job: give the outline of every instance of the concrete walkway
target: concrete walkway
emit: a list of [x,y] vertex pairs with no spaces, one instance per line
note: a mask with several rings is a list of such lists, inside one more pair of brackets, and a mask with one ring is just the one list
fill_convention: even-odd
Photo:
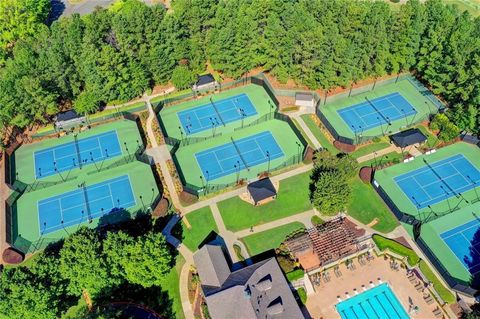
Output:
[[297,122],[308,137],[313,144],[314,148],[317,149],[317,150],[322,148],[321,144],[319,142],[315,136],[308,127],[300,116],[304,114],[297,112],[299,113],[296,113],[292,114],[292,116]]
[[357,162],[360,163],[376,158],[378,159],[384,155],[390,153],[394,152],[401,153],[401,149],[393,144],[388,147],[384,149],[370,153],[361,157],[357,158]]
[[[210,205],[239,195],[246,192],[247,188],[246,187],[241,187],[237,189],[232,190],[198,202],[192,205],[183,208],[181,213],[185,214]],[[272,183],[279,182],[284,179],[295,176],[299,174],[304,173],[309,171],[313,168],[313,164],[309,164],[298,167],[294,169],[271,177]]]
[[253,227],[253,233],[250,229],[246,229],[236,232],[235,235],[238,239],[246,236],[265,231],[295,222],[300,222],[305,225],[306,228],[310,228],[314,226],[311,221],[312,216],[319,214],[314,210],[310,210],[305,212],[280,219]]

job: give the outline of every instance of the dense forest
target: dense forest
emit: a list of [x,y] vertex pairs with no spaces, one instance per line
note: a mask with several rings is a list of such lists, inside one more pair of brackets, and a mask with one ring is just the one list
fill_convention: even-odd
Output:
[[[126,101],[140,95],[154,85],[171,81],[179,87],[186,86],[196,74],[205,70],[207,62],[215,69],[230,77],[238,77],[257,67],[269,72],[282,81],[292,79],[313,89],[328,90],[337,86],[348,86],[363,79],[410,70],[414,72],[449,103],[450,109],[447,114],[459,128],[479,132],[480,78],[480,20],[444,4],[439,0],[429,0],[422,4],[417,0],[393,7],[382,1],[320,0],[175,0],[168,12],[161,6],[149,7],[135,0],[121,1],[108,10],[98,10],[89,15],[61,19],[47,26],[39,21],[45,21],[46,0],[1,0],[0,13],[9,17],[0,20],[0,123],[25,127],[34,122],[43,122],[61,107],[72,105],[80,112],[93,112],[106,103]],[[3,7],[14,1],[28,10],[7,10]],[[26,24],[23,18],[30,9]]]

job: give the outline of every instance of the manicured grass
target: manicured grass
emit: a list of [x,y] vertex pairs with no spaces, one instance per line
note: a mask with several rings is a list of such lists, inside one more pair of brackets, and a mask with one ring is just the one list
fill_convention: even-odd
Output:
[[212,231],[218,232],[218,229],[209,207],[208,206],[187,214],[186,217],[192,228],[188,229],[183,220],[178,224],[181,224],[182,230],[182,235],[183,239],[182,241],[192,252],[196,251],[201,243],[208,235]]
[[380,250],[383,251],[386,249],[394,253],[407,257],[408,264],[413,267],[419,263],[420,259],[418,255],[411,249],[393,240],[384,237],[379,235],[373,235],[372,239]]
[[181,319],[185,318],[183,311],[180,294],[179,280],[182,268],[185,263],[185,259],[179,254],[176,259],[175,267],[170,270],[170,271],[164,279],[161,285],[162,290],[166,291],[169,297],[172,302],[172,313],[175,318]]
[[370,223],[375,217],[379,221],[372,228],[380,232],[387,233],[398,227],[398,221],[378,195],[370,184],[364,184],[357,176],[351,181],[352,191],[352,198],[347,210],[349,215],[364,224]]
[[456,299],[454,295],[444,286],[426,263],[424,260],[420,260],[419,265],[419,267],[421,271],[429,281],[433,284],[434,288],[442,299],[446,302],[450,304],[451,304],[455,303]]
[[302,269],[296,269],[286,274],[287,279],[291,282],[299,279],[303,278],[305,273]]
[[391,145],[387,142],[381,142],[377,143],[372,143],[358,149],[352,153],[351,154],[352,157],[357,158],[367,155],[372,153],[386,148],[390,146]]
[[250,235],[242,238],[242,240],[246,246],[250,256],[254,256],[269,250],[272,249],[278,248],[281,243],[285,240],[286,236],[300,229],[304,228],[303,224],[299,222],[295,222],[288,224]]
[[400,163],[403,159],[403,158],[402,154],[395,152],[391,152],[386,154],[385,154],[376,158],[363,162],[360,165],[361,167],[366,166],[370,166],[375,165],[380,166],[390,162],[396,163]]
[[281,181],[277,198],[272,202],[259,206],[253,206],[237,197],[231,198],[218,203],[218,207],[220,211],[223,220],[227,229],[234,231],[238,231],[286,217],[293,215],[312,209],[312,206],[309,199],[309,192],[310,172],[306,172],[286,179]]
[[322,147],[326,149],[333,154],[338,154],[339,150],[333,146],[321,130],[314,121],[309,114],[306,114],[301,116],[301,117],[314,136],[315,136]]
[[105,111],[95,113],[91,115],[89,115],[89,119],[91,120],[99,118],[113,114],[119,112],[137,110],[141,110],[146,109],[146,103],[144,102],[140,102],[120,107],[112,108],[104,110]]
[[417,127],[427,138],[427,139],[426,143],[428,147],[434,147],[437,143],[438,145],[438,138],[425,127],[426,126],[421,125]]

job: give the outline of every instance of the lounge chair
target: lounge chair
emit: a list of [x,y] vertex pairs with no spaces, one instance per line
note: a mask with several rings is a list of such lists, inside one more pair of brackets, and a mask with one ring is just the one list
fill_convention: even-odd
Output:
[[435,302],[434,301],[434,300],[430,294],[426,294],[428,295],[424,295],[423,297],[426,303],[429,305]]
[[424,285],[423,284],[419,282],[416,286],[415,284],[415,289],[418,291],[422,291],[424,289]]
[[434,311],[433,309],[433,313],[436,318],[443,318],[443,314],[441,310],[437,307]]

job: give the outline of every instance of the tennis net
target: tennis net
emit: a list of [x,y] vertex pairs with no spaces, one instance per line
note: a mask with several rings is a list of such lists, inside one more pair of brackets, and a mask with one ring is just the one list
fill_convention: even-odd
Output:
[[233,144],[237,152],[245,167],[249,170],[249,166],[247,164],[245,160],[241,154],[241,153],[233,138],[231,137],[232,144]]
[[446,182],[435,170],[426,160],[427,159],[423,159],[424,162],[436,176],[451,192],[453,194],[458,198],[459,196]]
[[220,114],[220,113],[215,104],[213,101],[212,97],[210,97],[210,101],[216,113],[223,125],[224,126],[226,126],[224,121]]
[[365,98],[367,101],[378,114],[384,119],[386,123],[391,124],[390,120],[381,113],[374,104],[374,103],[370,101],[366,96]]
[[74,142],[77,155],[77,157],[79,168],[82,168],[82,164],[81,159],[79,146],[77,134],[75,134],[74,137]]

